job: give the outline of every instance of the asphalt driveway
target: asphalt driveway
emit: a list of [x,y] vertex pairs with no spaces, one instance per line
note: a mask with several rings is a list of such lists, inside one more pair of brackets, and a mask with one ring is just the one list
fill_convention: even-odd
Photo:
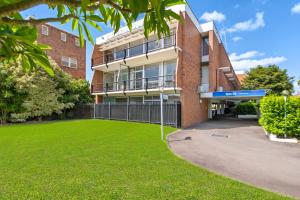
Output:
[[296,197],[300,200],[300,144],[291,144],[272,142],[267,139],[263,130],[255,121],[231,120],[219,120],[217,121],[209,121],[201,124],[193,128],[180,131],[173,134],[168,137],[168,144],[174,153],[185,159],[217,173],[234,178],[247,183],[273,191]]

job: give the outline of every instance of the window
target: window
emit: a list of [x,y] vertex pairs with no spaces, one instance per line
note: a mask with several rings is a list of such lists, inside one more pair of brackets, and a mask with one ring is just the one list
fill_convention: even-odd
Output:
[[66,33],[61,33],[61,40],[65,42],[66,42],[67,38]]
[[164,62],[164,86],[167,87],[174,87],[176,70],[176,64],[177,66],[176,60],[170,60],[172,61],[168,61]]
[[150,104],[159,103],[160,101],[160,96],[144,96],[144,102],[145,104],[149,104],[150,102]]
[[43,35],[48,35],[48,26],[42,25],[41,31]]
[[77,68],[77,59],[63,56],[61,62],[62,62],[62,66],[68,67],[71,68]]
[[[146,80],[148,80],[148,88],[155,88],[159,87],[159,65],[158,63],[156,64],[146,65],[145,68],[144,73],[145,78],[147,78]],[[146,82],[147,85],[147,81]]]
[[209,38],[208,37],[204,37],[202,40],[202,56],[206,56],[209,55]]
[[75,46],[78,46],[79,48],[80,44],[79,38],[75,38]]

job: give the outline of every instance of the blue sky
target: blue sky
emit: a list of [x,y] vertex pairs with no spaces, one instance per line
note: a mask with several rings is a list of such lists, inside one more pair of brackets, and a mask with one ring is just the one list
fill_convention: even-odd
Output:
[[[300,30],[300,0],[228,0],[224,1],[216,0],[188,0],[189,4],[200,22],[214,20],[223,42],[232,61],[232,63],[236,71],[245,71],[258,64],[266,65],[269,64],[277,64],[282,68],[288,70],[289,75],[294,76],[297,81],[300,77],[300,38],[299,34]],[[34,16],[37,18],[56,15],[45,6],[39,6],[23,12],[23,16]],[[91,80],[90,60],[93,46],[88,43],[87,50],[87,79]],[[91,32],[94,39],[101,35],[111,31],[110,27],[103,27],[103,33],[91,28]],[[62,25],[54,23],[57,27],[71,32],[71,28],[70,24]],[[296,90],[300,90],[297,86]]]

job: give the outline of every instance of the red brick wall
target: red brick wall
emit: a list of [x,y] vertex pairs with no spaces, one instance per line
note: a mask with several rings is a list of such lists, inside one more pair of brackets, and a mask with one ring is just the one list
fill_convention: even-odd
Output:
[[[219,58],[220,66],[221,67],[230,67],[233,72],[231,63],[227,53],[223,45],[224,44],[219,44],[219,52],[220,60]],[[228,80],[222,71],[220,71],[220,86],[222,86],[224,90],[239,90],[240,88],[240,82],[239,82],[237,77],[234,72],[235,77],[237,80],[237,86],[235,89],[229,80],[228,82]]]
[[218,88],[216,87],[222,86],[224,91],[225,90],[234,90],[239,89],[239,82],[237,88],[234,88],[230,81],[227,78],[222,70],[217,71],[218,68],[227,67],[231,67],[232,69],[231,63],[228,56],[226,51],[222,43],[219,43],[219,42],[214,32],[215,31],[209,31],[209,42],[210,46],[209,55],[209,75],[210,91],[212,92],[217,90]]
[[[47,24],[46,25],[48,28],[48,36],[46,35],[41,34],[41,25],[37,27],[38,29],[38,42],[44,44],[51,46],[52,50],[47,50],[47,54],[62,68],[62,70],[72,75],[73,77],[82,79],[86,79],[86,46],[85,44],[83,48],[75,46],[75,38],[79,38],[78,37],[74,35]],[[61,65],[61,60],[62,56],[70,57],[72,58],[76,58],[77,60],[77,69],[76,69],[65,67]],[[61,40],[61,32],[62,32],[66,33],[67,37],[67,41],[65,42]]]
[[188,15],[185,13],[183,13],[184,22],[178,25],[178,34],[177,41],[179,48],[183,51],[179,51],[179,57],[177,73],[177,82],[178,87],[182,88],[181,94],[182,114],[182,127],[185,128],[196,124],[203,121],[207,120],[208,101],[204,99],[200,99],[200,96],[198,92],[198,88],[200,81],[200,68],[201,62],[200,58],[201,36],[199,32],[192,22]]

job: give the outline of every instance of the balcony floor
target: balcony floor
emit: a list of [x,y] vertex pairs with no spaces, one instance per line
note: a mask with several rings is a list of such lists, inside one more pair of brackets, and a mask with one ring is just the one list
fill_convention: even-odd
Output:
[[148,58],[147,60],[146,54],[143,54],[127,58],[126,60],[126,64],[125,64],[123,59],[112,62],[107,64],[108,65],[104,64],[98,65],[93,67],[93,69],[98,70],[105,72],[113,71],[118,70],[120,69],[120,65],[126,65],[122,67],[127,67],[125,66],[133,67],[140,66],[142,65],[154,63],[166,60],[176,59],[178,56],[178,49],[173,46],[163,49],[161,49],[148,53]]

